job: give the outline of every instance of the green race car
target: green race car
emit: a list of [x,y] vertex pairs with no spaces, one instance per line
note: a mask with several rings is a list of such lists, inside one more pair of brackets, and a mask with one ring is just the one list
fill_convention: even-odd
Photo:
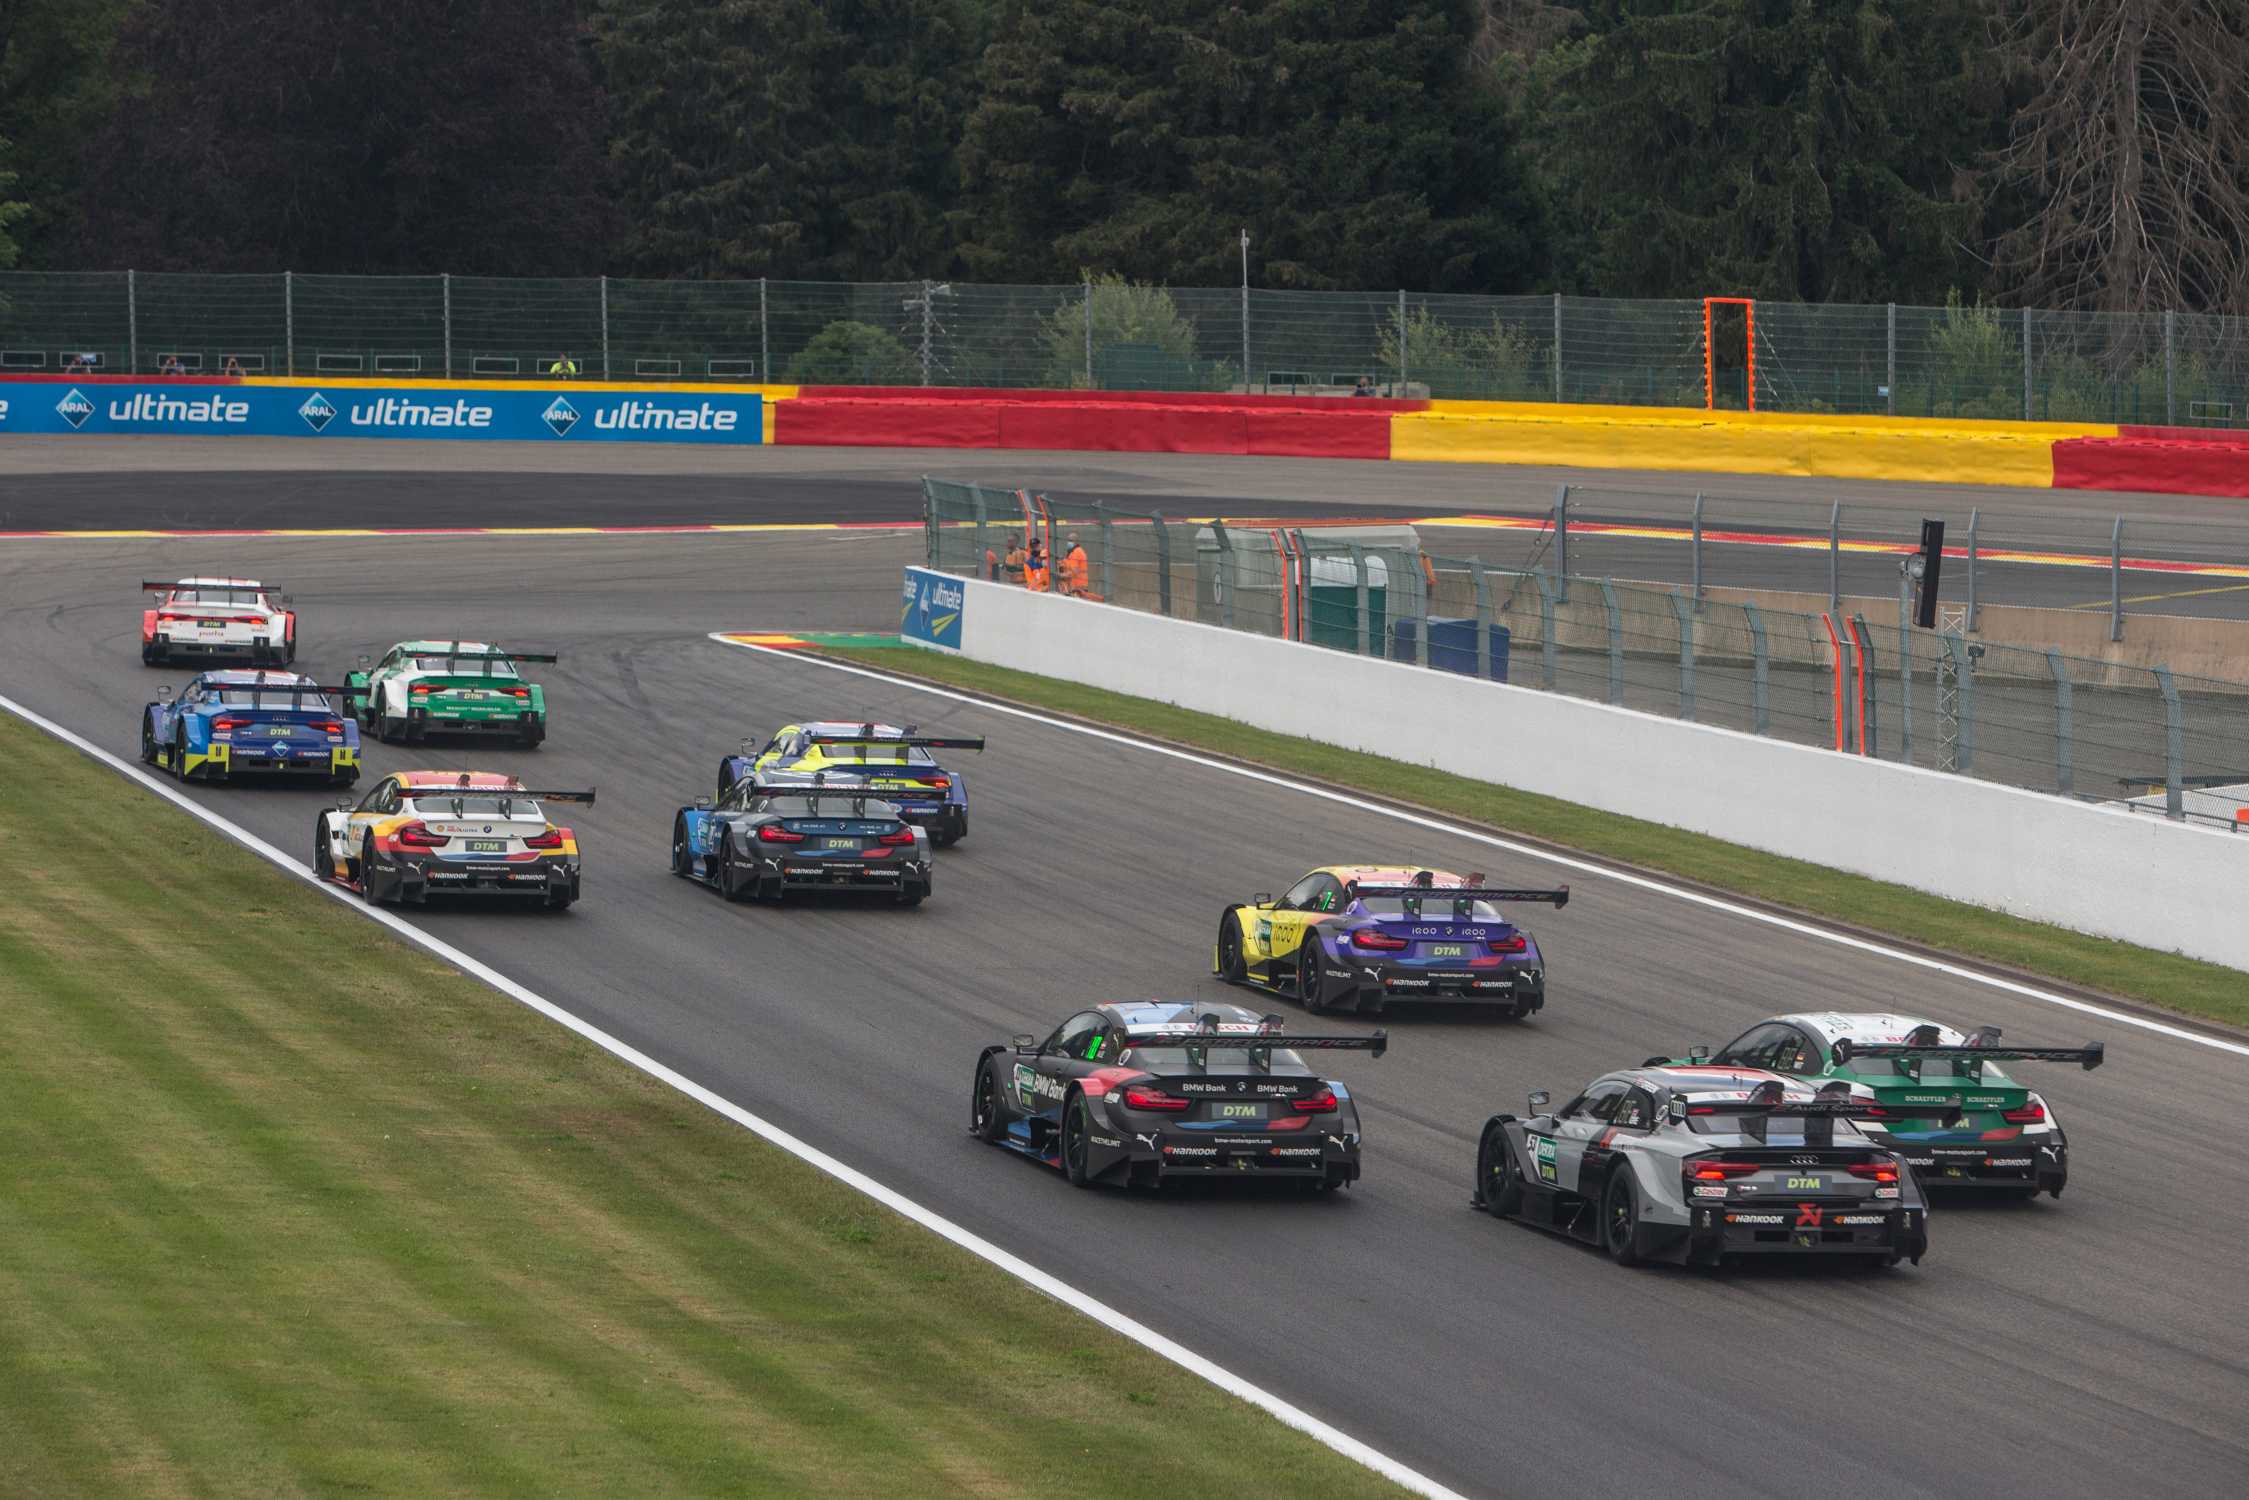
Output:
[[[1725,1071],[1753,1067],[1808,1080],[1848,1082],[1858,1098],[1871,1094],[1875,1112],[1859,1121],[1860,1128],[1904,1157],[1924,1187],[1969,1187],[2059,1197],[2068,1179],[2067,1139],[2045,1100],[1996,1066],[2003,1061],[2074,1062],[2088,1071],[2104,1062],[2105,1046],[2097,1041],[2075,1049],[2002,1046],[1998,1027],[1984,1026],[1972,1036],[1924,1019],[1887,1014],[1806,1013],[1761,1021],[1714,1054],[1699,1046],[1683,1059],[1649,1059],[1649,1066],[1710,1067]],[[1910,1121],[1911,1107],[1956,1101],[1965,1113],[1947,1128],[1929,1129]],[[1881,1107],[1895,1111],[1898,1118],[1885,1125]]]
[[419,742],[434,734],[509,739],[524,748],[536,748],[546,736],[547,716],[542,687],[521,677],[519,663],[556,663],[555,654],[508,651],[477,641],[410,641],[397,644],[376,661],[360,658],[362,670],[347,675],[346,686],[359,692],[356,710],[364,728],[386,743]]

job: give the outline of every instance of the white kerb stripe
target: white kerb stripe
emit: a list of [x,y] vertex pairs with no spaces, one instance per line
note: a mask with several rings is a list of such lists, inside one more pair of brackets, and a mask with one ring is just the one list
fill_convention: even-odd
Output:
[[1430,1500],[1466,1500],[1455,1492],[986,1239],[944,1217],[624,1043],[465,952],[421,930],[393,912],[366,904],[335,884],[315,880],[306,861],[293,857],[121,758],[9,698],[0,695],[0,707],[130,779],[277,866],[320,889],[408,941],[581,1036],[632,1067],[660,1081],[770,1143],[1014,1277],[1224,1391],[1258,1407],[1334,1451]]

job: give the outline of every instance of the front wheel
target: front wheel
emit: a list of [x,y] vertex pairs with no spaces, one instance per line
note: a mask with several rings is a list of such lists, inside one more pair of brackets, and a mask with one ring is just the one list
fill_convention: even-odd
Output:
[[311,868],[315,878],[324,882],[333,878],[334,871],[329,839],[326,831],[325,820],[316,823],[311,862]]
[[972,1092],[971,1133],[979,1140],[989,1143],[997,1143],[1006,1131],[999,1104],[999,1085],[992,1057],[988,1055],[979,1061]]
[[145,718],[141,728],[140,759],[143,764],[153,765],[157,763],[158,755],[157,741]]
[[1230,911],[1223,919],[1217,940],[1216,965],[1218,976],[1228,984],[1241,984],[1247,980],[1248,974],[1242,951],[1240,920]]
[[694,861],[683,817],[676,817],[672,833],[671,860],[672,873],[682,878],[691,878],[694,874]]
[[1487,1128],[1478,1149],[1477,1188],[1483,1210],[1497,1217],[1510,1217],[1520,1212],[1522,1200],[1522,1184],[1506,1139],[1503,1125],[1493,1124]]
[[1635,1180],[1630,1166],[1621,1165],[1612,1173],[1603,1197],[1603,1227],[1604,1245],[1612,1259],[1620,1266],[1634,1266],[1641,1260],[1637,1244],[1639,1210]]
[[1073,1092],[1063,1110],[1061,1153],[1063,1170],[1069,1182],[1075,1187],[1090,1188],[1093,1184],[1090,1168],[1090,1117],[1083,1093]]

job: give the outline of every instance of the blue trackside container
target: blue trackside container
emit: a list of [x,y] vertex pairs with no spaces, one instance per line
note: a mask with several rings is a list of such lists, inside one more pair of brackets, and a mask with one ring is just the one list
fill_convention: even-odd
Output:
[[[1474,677],[1477,669],[1476,620],[1466,617],[1431,617],[1428,621],[1429,632],[1427,664],[1437,669]],[[1502,682],[1509,681],[1511,631],[1506,626],[1495,623],[1488,627],[1490,679]],[[1392,659],[1410,662],[1417,660],[1416,640],[1422,621],[1412,618],[1394,620]]]

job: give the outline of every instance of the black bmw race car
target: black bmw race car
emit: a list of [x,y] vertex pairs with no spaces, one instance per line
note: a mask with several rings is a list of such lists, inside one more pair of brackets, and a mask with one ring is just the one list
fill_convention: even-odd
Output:
[[715,887],[730,901],[749,899],[779,900],[791,890],[854,891],[888,895],[904,906],[918,905],[931,891],[933,865],[929,833],[906,822],[893,804],[869,793],[864,786],[826,787],[817,784],[776,788],[747,779],[731,785],[713,806],[707,798],[677,811],[672,836],[673,873]]
[[1283,1036],[1280,1019],[1230,1005],[1151,1001],[1093,1006],[1069,1017],[1041,1042],[1026,1035],[984,1049],[976,1064],[970,1129],[975,1136],[1058,1168],[1080,1188],[1102,1182],[1154,1185],[1170,1177],[1258,1176],[1299,1179],[1318,1192],[1351,1183],[1360,1173],[1360,1120],[1346,1086],[1315,1074],[1296,1053],[1301,1050],[1361,1050],[1383,1056],[1387,1035]]

